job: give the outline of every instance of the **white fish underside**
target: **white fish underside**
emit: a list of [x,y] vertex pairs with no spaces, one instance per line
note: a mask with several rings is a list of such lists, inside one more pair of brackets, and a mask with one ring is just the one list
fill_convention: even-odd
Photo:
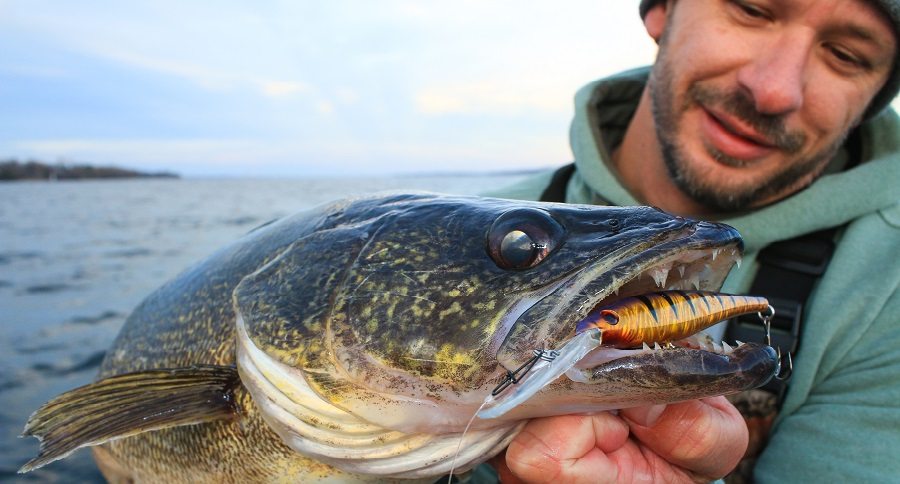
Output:
[[[526,422],[496,421],[497,426],[483,429],[471,429],[464,433],[429,434],[426,429],[419,433],[406,433],[382,427],[364,420],[322,398],[310,388],[302,371],[277,361],[258,348],[248,336],[242,318],[238,314],[237,327],[238,341],[237,362],[242,382],[253,396],[264,419],[289,447],[298,452],[347,472],[396,478],[422,478],[455,471],[460,472],[470,469],[507,446]],[[409,408],[399,408],[400,412],[417,411]]]

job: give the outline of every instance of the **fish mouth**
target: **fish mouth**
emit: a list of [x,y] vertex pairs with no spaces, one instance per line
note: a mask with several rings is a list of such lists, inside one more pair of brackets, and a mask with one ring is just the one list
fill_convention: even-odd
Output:
[[497,359],[504,366],[522,364],[521,356],[528,357],[536,345],[552,349],[574,336],[578,323],[585,319],[595,309],[628,297],[666,290],[688,290],[715,291],[720,288],[732,266],[740,263],[743,249],[742,239],[736,230],[727,225],[708,222],[697,222],[686,227],[633,243],[614,252],[615,260],[598,260],[550,285],[541,295],[528,297],[522,301],[527,307],[511,311],[515,318],[497,351]]
[[[498,362],[508,370],[521,367],[538,349],[566,349],[583,336],[576,329],[591,313],[625,298],[640,296],[663,291],[718,291],[733,265],[741,263],[742,241],[736,230],[724,224],[699,222],[691,226],[631,246],[612,264],[596,263],[582,269],[565,280],[520,316],[498,352]],[[738,342],[730,344],[713,340],[698,328],[696,332],[676,340],[638,342],[634,347],[613,347],[601,344],[584,351],[576,358],[570,358],[554,374],[566,374],[571,382],[605,386],[604,402],[607,408],[620,408],[647,403],[663,403],[735,392],[763,385],[779,371],[779,362],[774,350],[766,345]],[[530,387],[525,393],[533,395],[542,389],[536,384],[519,386],[518,393]],[[583,388],[570,388],[569,395],[592,392]],[[523,402],[527,395],[518,395],[515,400]],[[622,368],[629,368],[627,377],[621,373]],[[482,415],[500,414],[499,409]],[[618,398],[608,393],[620,392]]]
[[[592,313],[626,298],[667,291],[702,291],[713,292],[719,289],[733,266],[740,266],[742,259],[742,242],[736,231],[730,227],[720,224],[702,224],[683,239],[676,239],[655,249],[643,252],[636,257],[619,264],[611,273],[626,275],[618,278],[613,276],[608,286],[596,291],[593,297],[584,298],[576,306],[575,323],[567,325],[561,339],[568,340],[575,335],[576,328]],[[684,338],[666,342],[664,346],[655,341],[644,341],[631,348],[613,348],[602,346],[594,350],[579,362],[579,367],[600,364],[610,360],[635,354],[678,347],[721,354],[730,354],[734,350],[728,343],[715,341],[704,333],[695,333]],[[589,281],[582,293],[592,293],[591,288],[604,284],[602,280]],[[735,342],[739,346],[745,343]]]

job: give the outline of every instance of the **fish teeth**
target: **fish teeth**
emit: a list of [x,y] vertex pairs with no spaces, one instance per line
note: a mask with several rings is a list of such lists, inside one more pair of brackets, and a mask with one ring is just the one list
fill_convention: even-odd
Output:
[[650,270],[650,274],[657,286],[657,287],[662,288],[666,282],[671,265],[665,265],[663,266],[655,267]]
[[735,263],[737,268],[740,269],[742,261],[742,258],[738,256],[737,258],[736,256]]
[[724,341],[723,340],[722,345],[725,354],[729,354],[733,352],[733,348]]
[[678,265],[679,276],[683,278],[685,273],[686,267],[687,266],[681,265],[679,267]]
[[745,343],[739,340],[736,340],[736,342],[738,346],[739,347],[745,344]]
[[690,280],[689,281],[693,287],[697,290],[700,290],[700,278],[699,273],[695,273],[690,276]]
[[714,341],[712,344],[714,351],[718,353],[722,353],[723,351],[723,349],[721,345]]
[[655,341],[653,349],[656,351],[660,350],[662,349],[657,341],[656,343]]
[[642,342],[642,349],[645,351],[652,351],[652,349],[648,346],[646,342]]
[[665,346],[668,349],[674,349],[676,348],[674,344],[670,342],[667,342]]
[[717,256],[721,250],[722,249],[716,248],[712,250],[712,260],[715,261]]

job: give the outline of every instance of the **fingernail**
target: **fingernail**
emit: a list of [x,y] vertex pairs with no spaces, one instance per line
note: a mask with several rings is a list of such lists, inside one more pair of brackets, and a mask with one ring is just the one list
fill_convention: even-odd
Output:
[[666,408],[666,404],[657,404],[659,405],[654,405],[630,408],[622,410],[622,415],[639,426],[649,427],[654,425]]

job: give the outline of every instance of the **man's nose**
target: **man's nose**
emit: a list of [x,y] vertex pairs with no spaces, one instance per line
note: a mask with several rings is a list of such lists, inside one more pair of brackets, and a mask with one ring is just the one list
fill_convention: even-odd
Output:
[[759,113],[772,115],[782,115],[799,109],[803,104],[808,62],[811,50],[811,41],[799,35],[783,35],[778,40],[758,49],[755,56],[738,71],[738,82],[751,96]]

